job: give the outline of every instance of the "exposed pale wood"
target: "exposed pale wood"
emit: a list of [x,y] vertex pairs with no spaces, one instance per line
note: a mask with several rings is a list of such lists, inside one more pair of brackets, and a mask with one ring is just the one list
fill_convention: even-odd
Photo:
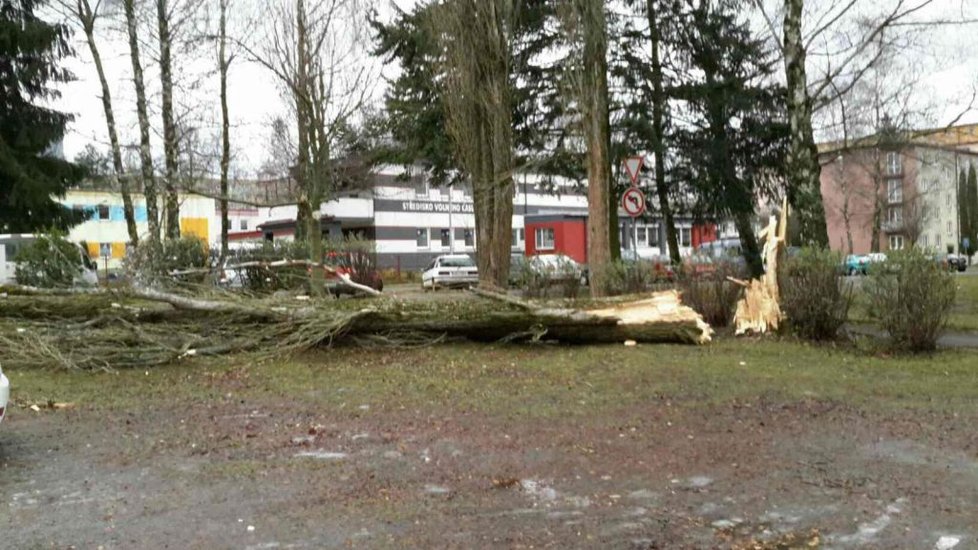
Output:
[[759,237],[765,239],[763,253],[766,265],[765,273],[760,278],[746,282],[730,278],[730,280],[745,287],[744,297],[737,303],[734,319],[737,335],[749,333],[757,333],[761,334],[777,330],[783,318],[783,314],[780,307],[780,294],[778,282],[779,261],[786,239],[788,212],[787,201],[782,203],[782,209],[780,221],[772,215],[767,226],[759,233]]

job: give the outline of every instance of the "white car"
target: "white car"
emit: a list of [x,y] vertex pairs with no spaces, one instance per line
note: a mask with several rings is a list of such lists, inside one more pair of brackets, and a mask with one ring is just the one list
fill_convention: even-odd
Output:
[[0,368],[0,421],[1,423],[5,415],[9,398],[9,381],[3,374]]
[[422,288],[426,290],[433,290],[438,288],[463,287],[478,285],[478,269],[475,262],[470,256],[462,254],[444,255],[436,257],[425,269],[422,274]]
[[529,267],[538,274],[547,276],[551,281],[555,281],[571,280],[581,278],[583,283],[585,277],[583,267],[570,257],[563,254],[543,254],[532,256],[529,261]]

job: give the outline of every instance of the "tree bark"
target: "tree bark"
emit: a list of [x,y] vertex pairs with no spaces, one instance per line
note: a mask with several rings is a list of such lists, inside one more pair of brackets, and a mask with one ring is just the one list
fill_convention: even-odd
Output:
[[653,152],[655,164],[655,188],[663,221],[670,259],[673,264],[678,265],[682,262],[679,248],[678,233],[676,229],[674,217],[669,196],[669,191],[665,177],[665,170],[664,113],[667,100],[663,88],[663,75],[659,49],[661,38],[656,10],[656,0],[647,0],[647,14],[650,31],[651,52],[653,130],[655,134],[653,145]]
[[139,239],[134,210],[129,184],[129,176],[125,173],[115,120],[110,91],[99,50],[93,33],[97,15],[93,12],[89,0],[78,0],[76,8],[76,14],[79,18],[90,50],[99,80],[102,94],[102,102],[112,154],[114,176],[122,197],[124,214],[130,243],[137,245]]
[[137,112],[140,134],[140,150],[141,172],[147,211],[149,240],[159,243],[160,238],[159,215],[157,201],[157,193],[150,141],[150,130],[143,74],[139,51],[139,40],[137,22],[135,11],[135,0],[122,0],[127,24],[127,30],[136,96]]
[[178,172],[178,139],[173,110],[172,45],[170,29],[169,0],[156,0],[159,46],[160,50],[161,110],[163,124],[165,167],[165,220],[166,238],[175,239],[180,238],[179,211],[179,203],[177,186]]
[[812,124],[812,103],[807,89],[806,54],[802,33],[802,15],[804,0],[785,0],[784,37],[783,51],[786,70],[788,113],[790,132],[790,141],[787,159],[788,175],[787,197],[797,217],[801,244],[813,244],[828,247],[828,237],[823,203],[820,188],[820,168],[817,149],[814,139]]
[[580,22],[583,34],[582,103],[585,140],[587,148],[588,204],[588,263],[591,267],[590,283],[591,295],[595,297],[606,296],[609,291],[607,267],[612,263],[612,230],[617,231],[617,227],[610,227],[611,184],[610,163],[610,132],[607,71],[607,34],[604,4],[601,0],[578,0]]
[[227,13],[229,0],[219,0],[219,50],[220,94],[222,125],[222,138],[220,168],[220,191],[221,195],[220,204],[221,226],[220,261],[221,265],[227,257],[229,248],[228,243],[229,224],[228,209],[228,196],[229,192],[228,177],[230,158],[230,141],[229,130],[230,126],[228,105],[227,82],[230,61],[227,55]]

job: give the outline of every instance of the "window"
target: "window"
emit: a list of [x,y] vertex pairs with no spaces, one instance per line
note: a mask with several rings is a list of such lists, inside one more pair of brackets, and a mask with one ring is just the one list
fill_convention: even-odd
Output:
[[417,247],[420,248],[427,248],[429,245],[429,231],[426,227],[417,229],[416,237]]
[[902,223],[902,213],[903,213],[901,208],[888,208],[888,221],[893,224]]
[[535,233],[536,248],[539,250],[551,250],[555,248],[555,236],[553,228],[536,228]]
[[938,231],[938,233],[935,233],[934,239],[935,243],[935,246],[939,247],[941,244],[941,235]]
[[948,221],[946,225],[947,229],[947,233],[949,237],[950,236],[952,235],[952,222],[950,221]]
[[899,235],[893,235],[889,237],[889,248],[892,250],[899,250],[903,249],[904,245],[904,240],[903,236]]
[[891,203],[895,203],[902,202],[903,198],[903,189],[902,180],[897,179],[893,180],[892,179],[887,181],[887,185],[888,201]]
[[951,195],[952,194],[948,193],[946,195],[946,206],[950,207],[952,203],[951,202]]
[[922,238],[922,244],[925,248],[929,246],[929,239],[927,235],[923,235]]
[[422,175],[415,176],[414,189],[417,196],[422,197],[422,196],[426,197],[429,192],[429,187],[427,179]]
[[246,219],[241,219],[239,225],[240,231],[244,231],[248,230],[248,220]]
[[902,161],[900,153],[896,152],[889,152],[887,155],[887,160],[886,173],[889,175],[897,175],[902,173]]
[[474,247],[474,231],[471,229],[464,229],[464,243],[466,247]]
[[638,227],[636,231],[637,233],[637,242],[639,246],[648,246],[648,232],[646,227]]
[[660,246],[659,239],[659,229],[658,225],[652,225],[647,227],[647,238],[648,246],[652,247],[656,247]]
[[100,256],[105,257],[111,257],[111,243],[99,243],[99,250]]
[[678,227],[679,235],[679,245],[685,247],[691,246],[691,227]]
[[451,239],[450,230],[444,228],[440,230],[440,243],[443,248],[449,248],[451,245]]
[[110,215],[109,210],[110,210],[108,205],[97,205],[97,212],[98,220],[109,220]]
[[511,248],[521,248],[525,241],[525,233],[523,228],[512,228],[512,237]]

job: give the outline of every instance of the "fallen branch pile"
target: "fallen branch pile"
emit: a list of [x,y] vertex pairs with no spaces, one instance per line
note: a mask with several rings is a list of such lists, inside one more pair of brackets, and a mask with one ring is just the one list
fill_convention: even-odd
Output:
[[270,358],[341,341],[372,345],[417,345],[457,337],[482,342],[555,340],[568,343],[659,342],[702,344],[710,341],[712,330],[694,310],[680,304],[678,292],[662,292],[640,301],[604,304],[584,309],[537,304],[494,293],[478,291],[486,300],[461,300],[449,302],[410,302],[391,297],[363,300],[257,299],[227,295],[209,298],[146,289],[102,290],[83,292],[51,291],[18,287],[0,288],[0,347],[5,365],[45,365],[83,369],[105,369],[159,365],[187,357],[252,351]]

